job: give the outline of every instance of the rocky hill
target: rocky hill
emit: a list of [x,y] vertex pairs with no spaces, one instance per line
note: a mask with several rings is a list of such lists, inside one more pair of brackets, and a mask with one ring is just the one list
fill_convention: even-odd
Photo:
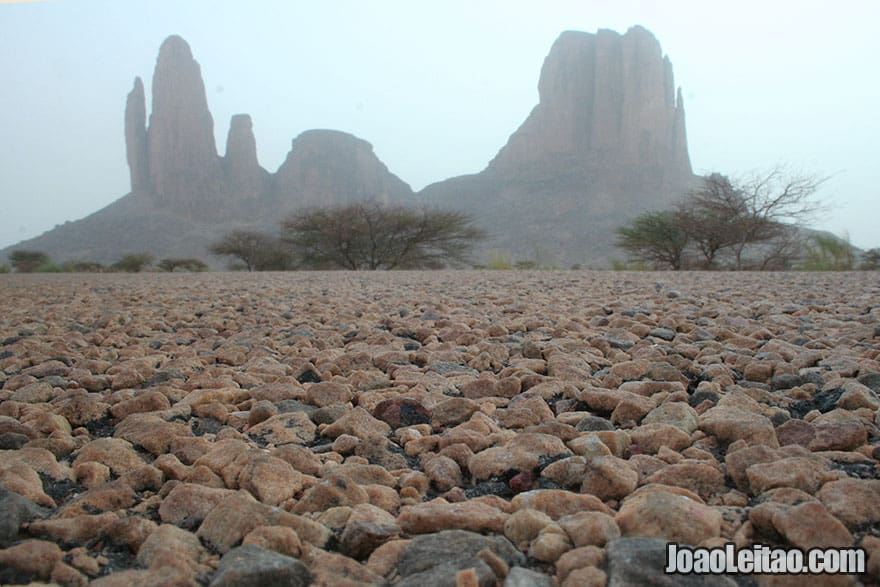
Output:
[[670,63],[649,31],[637,26],[622,35],[604,29],[595,34],[565,31],[554,44],[541,70],[538,105],[483,172],[431,184],[417,195],[376,157],[370,143],[340,131],[309,130],[294,139],[284,164],[273,174],[260,167],[250,116],[241,113],[232,117],[224,156],[219,156],[199,65],[185,40],[172,35],[161,46],[152,81],[152,111],[147,119],[144,83],[137,77],[125,106],[125,136],[132,192],[98,212],[0,252],[0,258],[14,248],[42,249],[57,261],[86,260],[108,263],[127,253],[149,251],[158,257],[175,256],[209,258],[208,245],[233,227],[276,231],[278,219],[303,206],[328,205],[365,199],[389,202],[417,202],[469,211],[491,234],[477,258],[495,250],[517,259],[561,266],[576,264],[600,266],[615,254],[613,228],[643,210],[663,207],[686,191],[694,180],[689,162],[681,93],[676,91]]

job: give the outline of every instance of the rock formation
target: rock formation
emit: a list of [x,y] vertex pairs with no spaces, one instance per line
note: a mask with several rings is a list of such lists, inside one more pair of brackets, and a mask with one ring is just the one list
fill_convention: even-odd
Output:
[[158,204],[171,206],[187,214],[203,213],[211,208],[210,204],[223,196],[222,173],[213,134],[213,120],[208,108],[205,90],[199,65],[193,58],[189,45],[181,37],[174,35],[165,40],[160,49],[152,84],[152,111],[147,135],[151,184]]
[[681,93],[676,94],[670,61],[662,55],[658,41],[643,27],[633,27],[623,35],[604,29],[595,34],[567,31],[558,38],[544,62],[539,82],[539,103],[484,171],[479,174],[454,178],[429,186],[419,195],[426,201],[466,210],[482,221],[495,238],[486,247],[501,250],[519,259],[559,265],[581,264],[608,259],[614,252],[614,228],[643,210],[664,207],[688,190],[693,180],[687,149]]
[[536,169],[547,172],[566,171],[574,167],[586,168],[596,175],[611,169],[625,169],[647,175],[688,176],[691,172],[683,123],[684,112],[679,93],[676,99],[671,62],[663,56],[658,41],[643,27],[634,27],[622,36],[610,30],[601,30],[596,34],[572,31],[565,32],[557,39],[544,63],[539,83],[539,103],[528,118],[489,165],[490,172],[502,174],[532,174]]
[[[516,260],[532,260],[544,265],[606,265],[609,258],[621,255],[614,247],[614,228],[644,210],[664,207],[687,191],[694,181],[688,155],[681,92],[676,93],[671,64],[650,32],[636,26],[622,35],[604,29],[595,34],[567,31],[554,43],[540,73],[538,105],[485,169],[478,174],[453,178],[428,186],[417,196],[423,203],[470,212],[493,237],[479,254],[496,248]],[[152,82],[152,110],[147,128],[143,82],[137,77],[125,107],[125,134],[132,193],[85,219],[63,225],[39,237],[15,246],[47,251],[56,261],[77,260],[112,262],[124,254],[148,251],[159,257],[168,256],[209,258],[208,245],[227,231],[240,227],[276,232],[279,220],[297,208],[370,200],[405,202],[415,200],[412,190],[378,159],[369,143],[344,132],[310,129],[293,140],[287,159],[273,175],[259,165],[251,118],[244,113],[231,118],[225,156],[218,156],[201,70],[185,40],[173,35],[161,45]]]
[[140,77],[135,77],[134,87],[127,97],[125,113],[125,132],[127,159],[130,170],[132,192],[148,190],[150,179],[146,125],[145,95],[142,81]]
[[257,157],[256,144],[250,116],[246,114],[238,114],[231,117],[223,164],[227,189],[235,202],[250,201],[263,195],[269,187],[270,176],[268,172],[260,166]]
[[376,200],[385,203],[405,200],[412,197],[412,191],[407,184],[389,172],[387,168],[376,156],[370,143],[347,133],[329,130],[310,130],[301,134],[292,141],[291,150],[276,174],[274,192],[281,201],[300,206],[314,206],[342,204],[360,200]]

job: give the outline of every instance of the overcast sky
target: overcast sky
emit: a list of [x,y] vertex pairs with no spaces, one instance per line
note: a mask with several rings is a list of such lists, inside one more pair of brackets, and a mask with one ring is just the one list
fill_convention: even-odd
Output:
[[652,31],[673,63],[676,83],[683,87],[691,161],[695,171],[740,174],[782,162],[830,177],[822,192],[834,208],[814,225],[849,237],[861,248],[880,246],[880,168],[876,138],[880,137],[880,35],[876,34],[880,3],[873,0],[840,2],[572,1],[401,1],[52,0],[25,2],[0,2],[0,247],[38,235],[57,224],[85,216],[129,192],[123,133],[124,100],[136,75],[143,77],[148,93],[159,45],[170,33],[187,39],[201,67],[221,155],[231,114],[251,113],[261,165],[273,173],[285,158],[293,137],[310,128],[337,128],[369,141],[388,168],[417,190],[434,181],[482,170],[537,103],[537,83],[541,64],[555,38],[564,30],[626,29],[639,23]]

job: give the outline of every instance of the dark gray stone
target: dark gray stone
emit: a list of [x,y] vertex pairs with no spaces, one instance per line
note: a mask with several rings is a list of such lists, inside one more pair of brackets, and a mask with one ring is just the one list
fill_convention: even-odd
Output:
[[525,557],[515,546],[502,536],[487,536],[463,530],[446,530],[436,533],[419,536],[413,539],[402,552],[399,561],[399,574],[405,578],[449,562],[460,569],[474,566],[474,560],[479,560],[476,553],[485,548],[490,549],[510,566],[524,565]]
[[609,343],[611,347],[616,348],[623,350],[628,350],[634,346],[634,342],[627,339],[620,338],[614,337],[606,337],[607,342]]
[[312,581],[311,574],[303,563],[297,559],[252,544],[248,544],[233,549],[226,553],[220,561],[216,574],[211,582],[209,587],[307,587]]
[[699,575],[665,574],[667,541],[655,538],[631,537],[614,540],[607,545],[607,565],[608,587],[633,587],[647,585],[658,587],[729,587],[738,585],[731,577],[712,575]]
[[380,545],[399,535],[399,528],[392,526],[366,521],[358,521],[347,524],[340,538],[340,546],[342,553],[357,560],[364,560]]
[[16,450],[24,446],[30,439],[26,435],[13,432],[8,432],[4,433],[0,433],[0,450]]
[[503,587],[554,587],[555,583],[549,576],[544,574],[521,567],[513,567],[508,574],[503,584]]
[[649,331],[649,336],[660,338],[667,341],[672,341],[675,337],[675,332],[668,328],[654,328]]
[[[868,387],[877,393],[880,393],[880,373],[868,373],[863,375],[858,378],[858,382]],[[877,327],[880,329],[880,326]]]
[[791,389],[802,384],[803,380],[801,376],[796,374],[781,374],[774,376],[771,380],[771,387],[774,391]]
[[23,524],[39,518],[45,518],[49,516],[51,511],[36,504],[26,498],[4,488],[0,486],[0,546],[5,546],[17,540],[20,528]]
[[614,430],[614,427],[608,419],[597,416],[592,415],[586,416],[580,420],[576,426],[577,431],[603,431]]

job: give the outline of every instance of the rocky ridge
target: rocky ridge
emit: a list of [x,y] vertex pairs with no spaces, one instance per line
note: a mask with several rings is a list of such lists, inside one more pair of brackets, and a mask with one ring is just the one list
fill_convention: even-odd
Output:
[[[0,583],[53,582],[64,586],[293,584],[298,585],[608,585],[695,581],[700,577],[663,577],[665,541],[704,546],[861,547],[868,555],[865,576],[821,576],[824,585],[876,584],[880,578],[880,398],[880,281],[871,272],[839,275],[405,272],[232,275],[190,275],[6,276],[0,291]],[[789,585],[778,577],[713,577],[713,584]]]

